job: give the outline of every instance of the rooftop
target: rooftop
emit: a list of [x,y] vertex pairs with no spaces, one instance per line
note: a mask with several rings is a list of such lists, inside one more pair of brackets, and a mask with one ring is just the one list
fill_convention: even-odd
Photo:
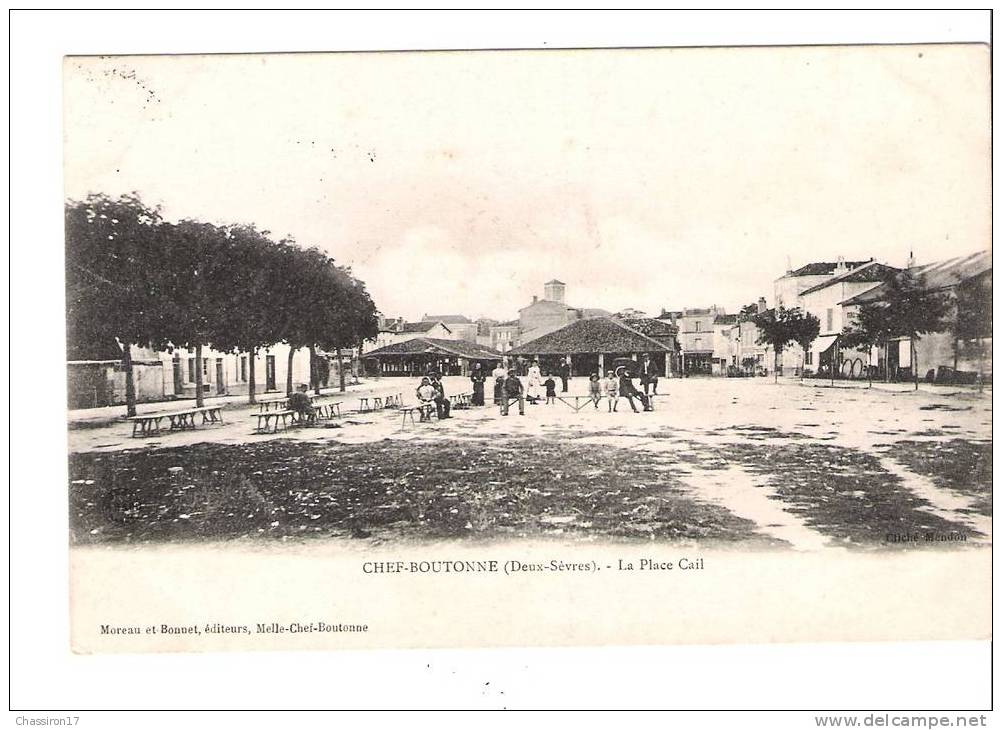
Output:
[[[925,289],[936,290],[949,288],[980,275],[992,269],[991,252],[981,251],[965,256],[957,257],[914,268],[911,272],[923,278]],[[843,305],[860,304],[881,299],[886,291],[886,283],[881,283],[874,287],[842,302]]]
[[851,269],[845,273],[822,282],[803,291],[799,296],[804,296],[831,286],[842,283],[883,282],[900,269],[873,261],[866,262],[861,266]]
[[470,319],[463,315],[455,314],[449,315],[426,315],[423,317],[423,321],[428,322],[442,322],[446,324],[464,324],[473,323]]
[[384,356],[389,357],[422,354],[445,356],[452,356],[485,360],[500,359],[502,354],[492,349],[481,345],[460,340],[447,340],[436,338],[419,337],[404,341],[391,344],[367,353],[364,357],[377,357]]
[[672,348],[622,322],[608,317],[598,317],[575,321],[559,329],[536,338],[513,349],[510,354],[527,354],[531,355],[560,354],[564,355],[601,353],[633,353],[666,351]]
[[[438,319],[433,321],[411,322],[403,323],[398,332],[405,333],[411,333],[428,332],[437,325],[441,323]],[[443,326],[448,330],[449,329],[443,322]]]
[[[840,262],[813,262],[805,265],[793,271],[788,272],[779,278],[791,277],[833,275]],[[848,261],[842,262],[847,269],[855,269],[873,261],[873,259],[863,261]]]

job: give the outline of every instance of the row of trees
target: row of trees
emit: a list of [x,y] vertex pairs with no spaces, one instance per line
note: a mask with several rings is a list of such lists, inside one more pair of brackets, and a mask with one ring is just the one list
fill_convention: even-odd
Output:
[[[992,335],[991,281],[976,279],[959,285],[951,291],[931,291],[921,276],[908,269],[898,272],[887,280],[880,299],[862,304],[840,334],[839,346],[852,350],[866,350],[868,378],[872,373],[871,353],[874,347],[881,347],[888,353],[891,341],[909,339],[912,375],[917,389],[919,372],[915,343],[924,335],[935,332],[951,332],[954,340],[954,372],[962,344],[972,342],[979,358],[984,356],[983,339]],[[821,330],[818,318],[799,309],[787,309],[780,307],[762,312],[755,312],[755,305],[748,305],[739,316],[752,321],[759,329],[758,343],[773,347],[778,363],[785,348],[794,342],[804,350],[805,355]],[[885,366],[885,378],[890,379],[890,368]],[[775,369],[778,379],[778,365]]]
[[[990,280],[977,278],[964,282],[949,290],[929,290],[922,276],[904,269],[887,280],[881,299],[861,305],[841,334],[841,344],[847,348],[872,350],[876,345],[887,349],[892,340],[907,338],[909,342],[911,369],[916,388],[918,387],[919,369],[915,344],[925,334],[937,332],[950,332],[953,339],[954,363],[952,370],[956,371],[961,348],[964,343],[974,342],[979,359],[984,355],[983,338],[991,337],[992,325]],[[890,379],[890,368],[885,366],[885,378]]]
[[192,220],[168,222],[133,194],[115,199],[95,194],[82,201],[69,201],[65,207],[68,343],[70,351],[87,343],[118,340],[126,376],[127,413],[134,416],[136,398],[131,357],[131,345],[167,350],[177,347],[195,351],[196,403],[203,405],[202,348],[208,346],[222,352],[248,353],[249,401],[255,402],[255,354],[262,348],[285,341],[290,347],[286,389],[292,391],[292,359],[296,349],[309,348],[312,387],[319,389],[321,365],[316,350],[336,351],[339,361],[342,348],[354,348],[377,333],[377,311],[363,283],[317,248],[301,248],[290,237],[277,242],[251,225],[215,225]]

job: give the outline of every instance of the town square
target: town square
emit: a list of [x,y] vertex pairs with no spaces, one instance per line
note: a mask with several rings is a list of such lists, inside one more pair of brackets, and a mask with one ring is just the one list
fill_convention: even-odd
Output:
[[[766,551],[977,549],[992,544],[992,262],[989,227],[980,207],[982,60],[973,49],[885,49],[839,55],[830,48],[764,57],[754,72],[735,56],[630,51],[533,56],[529,54],[269,57],[249,76],[239,59],[67,59],[68,126],[65,231],[69,529],[73,547],[198,542],[264,545],[321,540],[374,546],[396,542],[535,540],[720,545]],[[872,73],[881,63],[951,91],[954,104],[939,104]],[[127,120],[150,133],[117,163],[113,133]],[[461,118],[416,90],[444,81],[465,109]],[[818,77],[820,67],[857,79],[858,108],[834,99],[842,75]],[[960,153],[941,151],[939,128],[950,122],[962,130]],[[218,98],[221,87],[248,116],[270,121],[245,127]],[[530,134],[512,122],[511,94],[526,100]],[[890,149],[905,163],[871,173],[866,161]],[[715,110],[740,102],[757,112],[744,120]],[[288,83],[308,69],[332,86]],[[817,167],[837,147],[849,166]],[[400,114],[403,108],[422,110],[420,130]],[[786,92],[771,79],[812,91],[812,98]],[[284,101],[261,110],[261,89]],[[231,162],[221,167],[205,160],[206,149]],[[254,154],[231,157],[235,144]]]

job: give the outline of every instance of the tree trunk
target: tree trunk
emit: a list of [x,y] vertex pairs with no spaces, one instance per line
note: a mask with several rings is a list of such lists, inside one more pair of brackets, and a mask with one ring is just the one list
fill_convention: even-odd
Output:
[[127,409],[127,416],[132,417],[136,415],[136,396],[133,363],[131,355],[131,344],[124,342],[122,354],[122,361],[125,374],[126,403]]
[[872,352],[873,346],[869,344],[868,349],[867,371],[868,381],[868,388],[872,388]]
[[291,396],[294,391],[293,376],[293,369],[295,349],[291,344],[290,347],[287,363],[287,370],[286,387],[287,395]]
[[202,344],[198,343],[195,348],[195,374],[196,396],[196,407],[204,407],[203,379],[202,350]]
[[247,387],[247,403],[253,406],[258,402],[258,382],[255,376],[254,362],[258,357],[258,347],[253,347],[247,354]]
[[313,389],[316,396],[321,394],[320,388],[319,365],[315,345],[310,345],[309,349],[311,386]]
[[978,387],[978,393],[983,392],[984,386],[984,349],[983,340],[980,336],[977,338],[978,358],[978,375],[977,379]]
[[804,353],[801,367],[800,380],[803,381],[806,368],[807,358],[809,350],[809,346],[803,348]]
[[915,346],[914,338],[910,338],[910,353],[913,372],[914,388],[917,392],[919,385],[918,367],[917,358],[917,352]]
[[779,371],[778,362],[781,355],[781,350],[777,348],[774,352],[774,383],[778,383],[778,373]]
[[339,391],[343,393],[346,389],[345,377],[342,356],[340,346],[335,350],[338,364],[339,382]]
[[885,356],[885,382],[888,383],[890,382],[890,351],[889,340],[885,340],[884,344]]
[[955,336],[954,339],[954,349],[952,381],[955,382],[957,381],[957,373],[959,356],[960,338]]

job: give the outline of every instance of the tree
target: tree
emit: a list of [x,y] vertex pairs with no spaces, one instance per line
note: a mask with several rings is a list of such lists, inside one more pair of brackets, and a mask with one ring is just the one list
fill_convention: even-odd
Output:
[[958,368],[959,351],[962,343],[968,346],[973,342],[978,359],[978,383],[980,388],[983,384],[983,361],[985,350],[983,339],[992,337],[992,285],[990,271],[963,282],[954,288],[951,312],[948,324],[954,339],[954,360],[953,369],[955,374]]
[[276,255],[276,245],[268,237],[268,233],[259,231],[252,225],[235,225],[225,228],[225,247],[222,253],[229,261],[229,266],[218,271],[215,286],[218,291],[229,296],[213,297],[215,312],[208,322],[207,338],[215,349],[225,352],[233,351],[246,353],[248,357],[248,399],[251,404],[256,403],[256,358],[258,349],[282,340],[271,306],[275,298],[274,292],[281,288],[272,262]]
[[865,348],[868,354],[867,363],[868,385],[872,388],[872,349],[881,345],[885,346],[891,335],[889,331],[883,303],[865,303],[856,311],[850,315],[849,322],[844,328],[841,334],[840,339],[843,345],[851,349],[860,349]]
[[[802,348],[804,355],[804,363],[806,364],[809,348],[820,332],[820,319],[808,312],[804,312],[798,308],[786,310],[786,320],[791,334],[792,340]],[[803,366],[801,372],[801,380],[803,377]]]
[[169,304],[164,298],[165,261],[157,244],[158,227],[161,222],[159,210],[148,207],[133,193],[114,199],[101,195],[91,195],[82,201],[68,201],[65,207],[65,233],[67,316],[67,346],[70,354],[93,350],[99,343],[117,341],[126,377],[126,411],[128,416],[136,415],[136,396],[131,347],[136,346],[163,347],[166,324],[169,319]]
[[761,312],[753,316],[751,320],[759,330],[758,343],[773,347],[774,351],[774,372],[775,382],[778,382],[778,361],[782,354],[783,350],[790,342],[794,341],[795,334],[790,323],[790,312],[783,307],[779,307]]
[[223,329],[220,324],[230,320],[225,311],[232,306],[237,293],[230,289],[232,267],[236,266],[232,244],[226,230],[212,224],[191,220],[183,220],[178,223],[160,225],[164,250],[171,264],[167,269],[171,278],[168,298],[173,308],[167,330],[168,338],[172,345],[194,351],[195,365],[196,406],[204,406],[202,349]]
[[938,291],[931,291],[926,288],[923,277],[910,270],[901,270],[886,280],[881,299],[861,305],[848,331],[851,341],[859,345],[882,343],[885,351],[886,379],[890,379],[889,358],[889,343],[894,338],[909,338],[911,364],[915,388],[918,389],[918,366],[915,341],[925,334],[943,329],[949,305],[948,295]]
[[921,336],[930,332],[940,331],[944,328],[946,315],[949,308],[949,295],[941,291],[931,291],[926,288],[924,278],[907,269],[898,272],[887,281],[883,299],[886,303],[885,311],[889,319],[888,328],[896,336],[909,338],[910,356],[915,389],[918,390],[918,364],[915,343]]

